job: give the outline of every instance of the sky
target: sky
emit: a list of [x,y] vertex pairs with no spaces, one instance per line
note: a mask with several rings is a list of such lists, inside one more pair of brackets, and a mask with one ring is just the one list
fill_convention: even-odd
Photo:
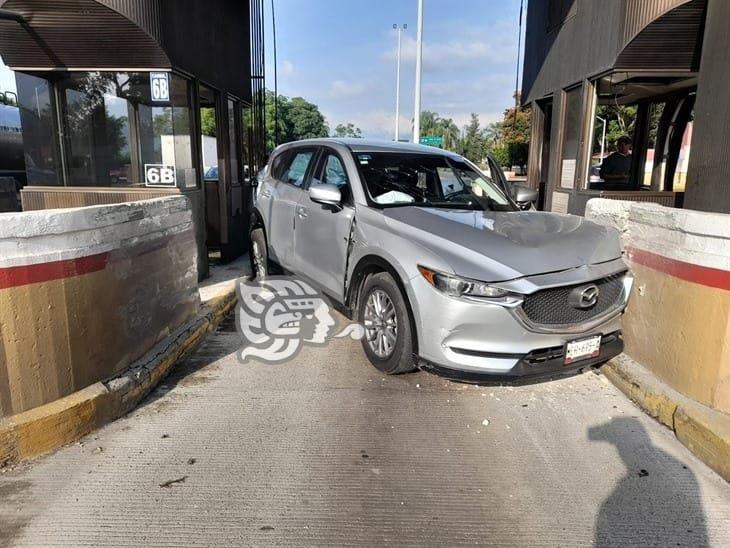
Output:
[[[417,0],[405,0],[274,0],[277,32],[278,92],[288,96],[301,96],[319,106],[333,131],[336,124],[350,122],[361,128],[365,137],[392,139],[394,134],[397,36],[392,24],[407,24],[402,43],[400,127],[401,138],[407,137],[411,130],[414,102]],[[477,113],[483,125],[501,119],[504,109],[512,105],[515,78],[520,0],[425,0],[422,93],[422,108],[453,119],[460,127],[467,123],[472,112]],[[266,0],[266,87],[273,88],[273,43],[271,29],[270,0]]]
[[[288,96],[301,96],[318,105],[333,131],[337,124],[350,122],[361,128],[365,137],[392,139],[394,134],[397,36],[392,24],[408,25],[402,39],[400,129],[401,139],[410,135],[413,114],[414,100],[417,0],[274,0],[277,34],[278,92]],[[483,125],[501,119],[503,111],[512,104],[517,56],[517,41],[520,0],[425,0],[422,100],[422,108],[453,119],[461,127],[467,123],[472,112],[477,113]],[[266,23],[266,85],[273,90],[273,36],[271,24],[271,0],[264,0]],[[15,82],[11,72],[0,63],[0,90],[14,90]]]

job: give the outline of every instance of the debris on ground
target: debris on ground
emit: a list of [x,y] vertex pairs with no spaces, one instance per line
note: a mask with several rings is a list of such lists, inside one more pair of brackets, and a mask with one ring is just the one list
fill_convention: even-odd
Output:
[[196,459],[194,458],[189,458],[187,462],[188,465],[192,465],[196,463]]
[[261,529],[259,530],[264,531],[273,531],[274,529],[274,527],[269,525],[265,525],[259,528]]
[[103,448],[101,446],[97,446],[92,452],[92,454],[99,454],[103,452]]
[[169,434],[162,434],[161,437],[161,439],[164,439],[169,438]]
[[649,475],[648,471],[645,469],[640,469],[638,473],[638,476],[641,477],[645,477]]
[[182,477],[170,480],[168,480],[164,482],[159,484],[159,487],[164,488],[170,488],[173,484],[180,483],[184,483],[187,477],[188,476],[182,476]]
[[484,419],[482,422],[483,427],[484,426],[488,426],[489,425],[489,421],[488,419]]

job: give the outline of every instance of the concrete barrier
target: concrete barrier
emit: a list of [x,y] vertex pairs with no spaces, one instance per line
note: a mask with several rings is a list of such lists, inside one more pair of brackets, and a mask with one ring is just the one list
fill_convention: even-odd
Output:
[[0,417],[21,413],[72,394],[118,374],[198,313],[200,300],[197,288],[196,245],[189,202],[183,195],[131,203],[0,215]]
[[627,259],[636,277],[633,294],[624,319],[625,353],[678,392],[710,408],[730,414],[730,215],[676,209],[650,204],[595,199],[588,202],[586,217],[598,222],[616,227],[621,232]]

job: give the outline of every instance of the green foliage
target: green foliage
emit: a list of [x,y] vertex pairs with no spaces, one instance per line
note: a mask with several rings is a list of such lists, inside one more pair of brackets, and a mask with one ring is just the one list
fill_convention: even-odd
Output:
[[278,144],[309,138],[328,137],[329,129],[325,118],[316,105],[307,101],[301,97],[288,98],[282,95],[278,95],[278,141],[276,138],[275,125],[275,106],[274,95],[272,91],[267,90],[265,97],[266,135],[267,150],[272,150]]
[[345,124],[339,124],[336,126],[334,134],[331,136],[342,138],[362,138],[362,133],[360,129],[351,123]]
[[208,136],[212,137],[216,137],[216,126],[215,109],[212,107],[204,107],[200,109],[201,123],[201,130],[202,134]]
[[131,163],[127,137],[129,132],[128,119],[126,116],[115,117],[106,110],[106,116],[104,128],[105,132],[105,145],[110,153],[115,163],[121,165]]
[[522,166],[527,165],[531,132],[531,110],[527,107],[514,107],[505,110],[503,120],[500,125],[499,140],[502,146],[506,149],[507,163],[500,165],[513,166],[517,165]]
[[530,128],[531,116],[529,108],[520,107],[515,111],[514,107],[504,111],[504,120],[481,127],[478,115],[472,112],[470,122],[463,128],[463,135],[451,118],[441,118],[436,112],[424,111],[421,115],[421,132],[423,136],[430,135],[443,136],[445,149],[458,153],[478,164],[482,164],[488,153],[492,154],[501,166],[525,165],[527,161],[530,137]]
[[478,115],[472,112],[470,122],[466,127],[461,149],[462,155],[476,164],[481,164],[484,160],[487,154],[487,143],[480,126]]
[[0,104],[9,106],[13,106],[18,107],[17,102],[14,95],[10,92],[6,93],[0,92]]
[[421,136],[442,136],[444,141],[443,146],[444,149],[458,152],[460,145],[460,132],[458,127],[451,118],[441,118],[437,113],[429,111],[423,111],[421,114]]
[[[609,104],[607,105],[598,105],[596,112],[596,116],[607,120],[606,127],[606,149],[609,150],[614,147],[618,138],[625,135],[631,137],[634,131],[637,111],[637,107],[633,105],[631,106]],[[603,128],[603,123],[597,119],[594,125],[594,150],[600,150]]]
[[504,145],[500,145],[493,147],[490,151],[498,165],[505,167],[510,166],[511,162],[508,147]]

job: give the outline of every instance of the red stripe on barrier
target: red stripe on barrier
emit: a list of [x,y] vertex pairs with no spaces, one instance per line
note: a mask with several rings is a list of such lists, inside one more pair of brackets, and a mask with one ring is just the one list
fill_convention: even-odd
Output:
[[675,277],[698,284],[720,289],[730,290],[730,271],[703,266],[665,257],[645,250],[629,247],[627,251],[627,257],[631,261]]
[[78,258],[28,265],[0,268],[0,289],[4,289],[26,285],[73,277],[102,270],[106,267],[109,256],[108,252]]

